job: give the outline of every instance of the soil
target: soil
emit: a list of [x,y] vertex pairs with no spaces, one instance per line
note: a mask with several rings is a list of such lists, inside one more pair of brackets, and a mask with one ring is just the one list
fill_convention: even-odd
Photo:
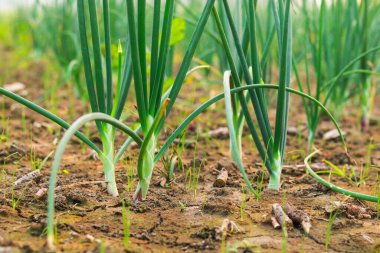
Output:
[[[188,146],[182,156],[185,166],[184,172],[176,168],[174,179],[164,187],[161,186],[163,165],[160,161],[156,167],[147,199],[135,206],[129,204],[130,238],[127,252],[221,252],[222,247],[228,252],[321,252],[325,251],[326,234],[328,230],[329,217],[324,208],[334,201],[363,207],[367,215],[347,215],[343,212],[338,214],[333,224],[328,252],[380,252],[380,222],[378,218],[378,206],[374,203],[359,201],[328,190],[306,174],[302,167],[306,146],[305,118],[301,112],[302,102],[293,96],[289,124],[298,130],[288,136],[281,191],[269,191],[265,188],[269,182],[266,176],[261,199],[257,199],[251,194],[242,192],[242,178],[238,169],[229,160],[229,140],[221,138],[207,138],[204,134],[211,130],[226,126],[222,102],[208,110],[187,129],[186,139],[196,143],[196,152],[193,144]],[[1,97],[0,101],[4,106],[3,116],[10,119],[6,128],[9,136],[0,142],[0,252],[47,252],[44,235],[46,222],[46,196],[37,198],[36,193],[48,187],[51,158],[47,161],[40,176],[24,184],[12,193],[12,182],[33,170],[31,163],[31,151],[42,160],[53,150],[64,131],[42,117],[21,107],[11,100]],[[73,140],[66,150],[59,175],[56,203],[56,219],[58,223],[57,252],[124,252],[121,200],[108,195],[102,182],[103,174],[100,161],[93,160],[89,149],[84,150],[78,141]],[[380,166],[380,125],[374,121],[367,133],[360,132],[358,112],[355,106],[349,106],[341,121],[342,128],[346,133],[350,157],[346,155],[339,140],[324,141],[321,136],[334,127],[326,118],[322,118],[315,145],[321,152],[312,163],[322,163],[325,159],[340,167],[346,164],[359,174],[368,158],[368,146],[373,139],[374,148],[369,154],[371,164]],[[210,84],[204,88],[201,78],[195,77],[185,84],[182,97],[177,101],[175,109],[168,119],[167,132],[174,130],[184,117],[206,98],[222,90],[221,84]],[[307,236],[300,228],[288,229],[288,238],[284,237],[282,230],[273,228],[271,222],[272,204],[286,202],[306,213],[311,219],[312,228]],[[48,63],[35,60],[27,66],[8,73],[6,83],[21,82],[26,84],[27,98],[35,100],[42,95],[43,87],[42,77]],[[127,168],[136,168],[137,149],[129,149],[118,166],[116,173],[118,189],[126,203],[131,203],[133,192],[127,189],[128,173]],[[79,100],[70,105],[71,88],[63,86],[57,96],[57,113],[70,122],[81,115],[84,110]],[[379,169],[374,167],[370,169],[370,177],[360,186],[349,180],[335,176],[330,177],[332,182],[346,188],[368,194],[374,194],[378,178]],[[257,152],[247,132],[243,139],[244,154],[243,159],[248,175],[259,175],[262,170]],[[185,173],[192,167],[194,156],[197,161],[196,169],[200,169],[198,185],[194,191]],[[222,166],[228,170],[229,177],[223,189],[212,186]],[[235,223],[239,229],[221,236],[218,230],[226,218]],[[96,141],[95,129],[92,124],[89,131]],[[116,142],[121,145],[125,137],[119,134]],[[20,202],[12,209],[12,196]],[[22,115],[25,111],[26,131],[23,127]],[[373,114],[379,116],[380,110],[377,106]],[[270,110],[272,123],[276,112]],[[68,114],[70,106],[74,108],[72,116]],[[137,185],[137,176],[133,177],[133,186]],[[41,103],[49,108],[49,100]],[[160,144],[165,141],[165,133],[161,137]],[[245,204],[242,197],[246,196]]]

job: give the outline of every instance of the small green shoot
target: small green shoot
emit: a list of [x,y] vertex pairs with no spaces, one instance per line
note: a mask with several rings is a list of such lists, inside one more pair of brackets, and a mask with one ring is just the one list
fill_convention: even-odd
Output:
[[125,160],[125,164],[127,176],[127,180],[126,191],[128,192],[132,192],[134,185],[134,169],[133,165],[128,161],[130,160]]
[[9,137],[9,118],[6,118],[5,113],[5,101],[3,100],[1,107],[1,129],[0,142],[2,142],[7,143],[10,138]]
[[122,204],[122,216],[123,232],[124,236],[123,241],[125,251],[126,249],[127,251],[129,246],[130,240],[130,231],[131,221],[130,212],[128,208],[126,206],[124,199],[121,200]]
[[184,212],[186,207],[184,203],[180,201],[179,202],[179,209],[181,213]]
[[41,170],[47,161],[52,155],[54,152],[55,151],[51,151],[42,161],[37,155],[34,147],[32,147],[30,151],[30,161],[32,170]]
[[170,182],[173,180],[174,176],[174,170],[177,163],[178,158],[175,153],[176,152],[171,152],[171,154],[167,154],[170,152],[168,150],[165,155],[161,158],[164,169],[161,172],[162,176],[166,179],[165,187],[169,188],[170,186]]
[[23,108],[22,111],[22,115],[21,119],[23,132],[25,135],[27,131],[27,125],[25,113],[25,108]]
[[25,185],[20,194],[18,197],[16,197],[14,183],[16,179],[15,175],[15,171],[14,170],[12,177],[13,181],[12,179],[11,194],[11,204],[13,209],[16,209],[19,203],[23,197],[26,191],[26,189],[28,189],[29,184]]
[[242,184],[241,189],[241,195],[240,212],[240,221],[243,222],[244,220],[245,214],[246,198],[246,192],[244,184]]
[[[288,236],[286,223],[284,218],[283,220],[283,224],[281,224],[282,234],[281,251],[282,253],[286,253],[287,252]],[[285,212],[286,214],[286,194],[284,191],[282,198],[282,205]]]
[[185,181],[188,180],[188,190],[192,190],[193,192],[193,198],[195,199],[197,192],[198,185],[199,181],[200,171],[201,169],[204,165],[205,160],[201,160],[200,164],[197,164],[197,158],[196,158],[198,143],[198,139],[199,133],[197,130],[196,138],[193,155],[192,166],[188,168],[185,179]]
[[327,253],[328,249],[332,233],[333,224],[334,224],[337,214],[337,212],[331,212],[329,215],[328,225],[327,226],[325,240],[325,249]]
[[221,243],[221,248],[220,252],[223,253],[227,253],[226,245],[226,241],[227,233],[224,229],[222,232]]

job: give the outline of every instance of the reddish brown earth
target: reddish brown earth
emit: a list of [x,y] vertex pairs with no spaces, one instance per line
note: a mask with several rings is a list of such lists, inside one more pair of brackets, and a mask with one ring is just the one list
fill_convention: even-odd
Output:
[[[285,164],[289,165],[283,171],[281,192],[264,191],[259,201],[252,194],[248,194],[242,220],[241,213],[242,194],[241,190],[242,178],[238,170],[229,161],[229,143],[227,139],[205,138],[203,133],[226,125],[222,103],[209,110],[193,123],[187,131],[186,139],[195,142],[198,130],[199,137],[195,160],[205,160],[205,165],[200,168],[199,182],[195,196],[186,177],[186,171],[175,170],[175,178],[166,189],[160,186],[162,163],[157,164],[147,199],[136,206],[128,206],[131,225],[128,252],[220,252],[223,246],[227,252],[280,252],[282,248],[288,252],[324,252],[329,217],[324,208],[333,200],[365,207],[368,218],[339,214],[334,222],[328,252],[380,252],[380,226],[376,204],[352,199],[326,189],[305,173],[304,169],[295,167],[304,163],[306,140],[305,119],[300,115],[301,101],[293,98],[289,125],[298,129],[298,133],[294,135],[289,134]],[[43,168],[43,175],[14,191],[15,198],[20,198],[19,204],[13,209],[11,203],[12,196],[11,191],[14,178],[18,178],[32,171],[30,159],[31,148],[42,159],[53,150],[63,131],[36,113],[25,110],[27,131],[23,130],[21,118],[23,109],[13,101],[0,97],[1,104],[5,105],[4,117],[9,119],[9,138],[0,143],[0,252],[40,252],[47,251],[43,234],[46,220],[46,198],[36,199],[35,195],[38,190],[48,186],[51,158]],[[89,148],[83,153],[79,143],[74,139],[66,150],[59,175],[58,186],[63,187],[57,192],[56,217],[58,224],[58,236],[57,251],[68,252],[103,252],[123,252],[123,233],[121,201],[109,196],[101,183],[91,183],[73,186],[75,183],[104,180],[101,163],[91,159]],[[346,137],[348,143],[350,158],[346,156],[341,144],[336,140],[323,141],[320,135],[332,129],[333,125],[323,118],[319,128],[319,134],[315,145],[322,152],[312,163],[322,162],[326,159],[341,167],[345,164],[358,171],[368,159],[368,146],[372,137],[374,146],[370,156],[371,164],[380,166],[380,125],[374,121],[367,133],[360,133],[357,110],[351,105],[341,120],[342,129],[348,133]],[[309,236],[297,228],[288,231],[288,239],[284,237],[282,231],[273,228],[270,222],[272,203],[290,203],[310,216],[312,225]],[[178,101],[176,109],[170,117],[167,131],[172,131],[184,116],[193,109],[192,102],[198,104],[211,95],[209,90],[221,91],[221,86],[211,84],[206,90],[196,78],[187,83],[182,94],[189,94]],[[46,70],[46,63],[35,61],[21,70],[13,70],[4,81],[9,82],[21,81],[27,85],[28,98],[33,100],[42,95],[42,82],[41,77]],[[127,151],[117,170],[118,190],[128,204],[134,193],[126,191],[127,179],[127,168],[135,168],[137,149]],[[70,88],[62,87],[57,97],[58,114],[70,122],[81,115],[83,110],[79,101],[69,105]],[[370,170],[370,178],[360,187],[346,179],[333,176],[331,181],[346,188],[368,194],[374,194],[379,172],[378,166]],[[252,176],[261,172],[260,159],[248,134],[244,136],[244,161],[248,175]],[[222,240],[216,231],[225,219],[235,222],[241,232],[227,234],[226,240]],[[224,166],[228,171],[229,177],[225,188],[212,187],[217,175],[217,170]],[[194,147],[188,147],[182,157],[185,164],[192,166],[194,155]],[[73,116],[68,116],[70,106],[75,108]],[[377,106],[373,115],[379,117],[380,111]],[[118,135],[118,145],[122,143],[124,136]],[[181,212],[179,202],[184,203],[185,207]],[[136,175],[132,184],[137,185]],[[90,133],[96,133],[92,125]],[[49,107],[49,102],[44,101],[44,105]],[[203,97],[194,101],[193,97]],[[166,139],[162,135],[161,144]],[[266,178],[263,185],[268,183]],[[271,114],[273,120],[274,110]]]

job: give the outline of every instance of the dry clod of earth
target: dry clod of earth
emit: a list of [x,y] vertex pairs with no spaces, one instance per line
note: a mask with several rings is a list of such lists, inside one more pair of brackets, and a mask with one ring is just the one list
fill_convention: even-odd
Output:
[[195,141],[193,140],[185,140],[175,139],[173,143],[173,144],[178,145],[180,145],[187,149],[193,149],[195,146]]
[[334,201],[326,205],[324,209],[325,209],[326,213],[339,212],[340,214],[344,214],[347,218],[352,219],[371,219],[372,217],[372,211],[364,207],[351,203],[343,203],[339,201]]
[[227,171],[231,171],[231,169],[236,168],[234,169],[238,169],[236,163],[229,160],[225,158],[222,159],[218,161],[216,166],[216,170],[221,171],[222,169],[226,169]]
[[297,133],[300,131],[295,127],[289,126],[287,129],[287,134],[294,136],[298,134]]
[[225,186],[227,182],[228,178],[228,171],[226,169],[222,169],[217,177],[218,178],[214,181],[213,186],[216,187],[221,188]]
[[0,245],[0,253],[11,253],[18,252],[13,249],[15,248],[10,247],[1,247]]
[[208,133],[212,138],[219,139],[228,139],[229,137],[229,131],[227,127],[222,127],[215,129],[208,132]]
[[222,237],[223,233],[228,233],[232,234],[239,233],[243,233],[243,230],[239,228],[235,222],[231,221],[228,219],[224,219],[222,224],[219,228],[215,229],[216,234],[215,237],[216,240],[222,240]]
[[99,155],[93,150],[92,149],[88,155],[87,154],[86,160],[95,160],[95,161],[99,160]]
[[25,149],[20,147],[20,145],[13,143],[8,147],[3,148],[0,152],[0,163],[3,164],[7,164],[20,160],[24,155],[25,157],[26,153]]
[[287,229],[291,229],[293,227],[293,223],[292,221],[284,211],[280,204],[276,203],[272,205],[272,210],[275,218],[280,225],[281,227],[286,226]]
[[288,203],[286,205],[286,212],[289,217],[293,222],[294,225],[297,226],[301,226],[304,231],[308,234],[310,231],[311,225],[310,218],[306,213],[301,210],[297,209]]

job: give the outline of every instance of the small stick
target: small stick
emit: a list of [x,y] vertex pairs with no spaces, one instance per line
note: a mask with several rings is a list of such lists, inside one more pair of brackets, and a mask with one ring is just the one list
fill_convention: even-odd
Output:
[[222,169],[217,177],[218,178],[214,181],[213,186],[216,187],[221,188],[225,186],[227,182],[228,178],[228,171],[224,169]]
[[271,219],[272,224],[275,229],[277,229],[281,227],[281,226],[278,222],[275,217],[272,216]]
[[40,170],[35,170],[25,175],[18,179],[14,182],[14,187],[16,188],[20,186],[20,185],[24,183],[32,180],[39,177],[41,175]]
[[41,188],[36,192],[35,197],[36,199],[40,199],[46,195],[48,191],[48,189],[46,188]]
[[292,228],[293,224],[292,220],[289,218],[282,208],[280,204],[276,203],[272,205],[272,210],[277,221],[281,226],[283,229],[285,225],[286,227],[287,228]]
[[288,203],[286,205],[286,210],[287,214],[292,221],[297,225],[301,225],[302,229],[308,234],[310,231],[311,226],[310,217],[304,212],[295,208]]

